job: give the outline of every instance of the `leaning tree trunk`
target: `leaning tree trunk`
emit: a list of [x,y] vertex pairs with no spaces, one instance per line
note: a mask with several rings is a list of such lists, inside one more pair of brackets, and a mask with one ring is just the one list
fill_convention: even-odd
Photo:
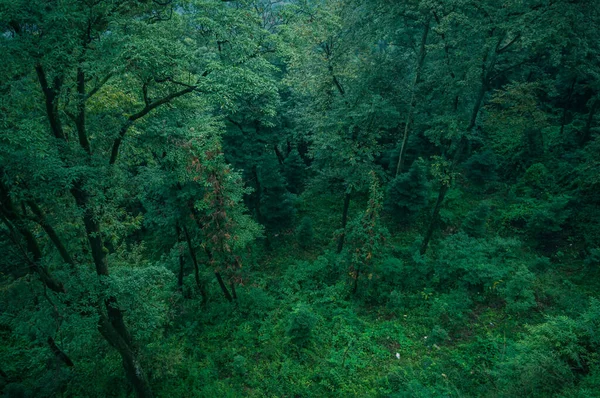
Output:
[[426,44],[428,35],[430,28],[430,19],[429,17],[424,27],[424,30],[421,39],[414,80],[411,90],[412,93],[406,118],[404,132],[400,148],[398,161],[395,174],[396,177],[401,173],[404,165],[408,139],[412,122],[412,118],[415,106],[416,106],[416,93],[417,87],[420,82],[421,73],[426,53]]

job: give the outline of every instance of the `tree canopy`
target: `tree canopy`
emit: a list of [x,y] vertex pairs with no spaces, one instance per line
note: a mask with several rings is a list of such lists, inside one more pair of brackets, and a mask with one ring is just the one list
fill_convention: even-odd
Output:
[[593,0],[441,0],[0,0],[0,304],[0,391],[8,397],[133,396],[296,396],[528,396],[593,397],[600,383],[598,277],[600,270],[600,132],[598,110],[600,106],[600,3]]

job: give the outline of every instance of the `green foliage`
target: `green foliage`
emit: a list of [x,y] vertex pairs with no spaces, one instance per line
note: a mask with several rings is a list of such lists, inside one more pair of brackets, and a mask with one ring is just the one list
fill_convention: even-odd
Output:
[[525,266],[521,266],[510,277],[506,283],[501,284],[498,290],[500,294],[506,301],[506,311],[513,313],[521,313],[530,310],[536,306],[536,303],[533,289],[535,280],[535,275],[528,270]]
[[520,230],[526,232],[527,236],[537,241],[539,245],[547,247],[556,243],[565,224],[571,215],[571,211],[569,207],[570,197],[562,195],[543,201],[530,198],[519,200],[518,203],[514,204],[505,212],[504,217],[505,221],[516,227]]
[[467,214],[461,226],[462,230],[470,236],[476,238],[480,238],[486,235],[487,227],[487,222],[490,212],[490,207],[487,203],[483,202],[478,204],[476,208],[468,213]]
[[312,224],[312,218],[308,217],[303,217],[301,222],[296,231],[296,238],[300,247],[305,250],[306,250],[312,247],[314,236],[314,232]]
[[305,182],[307,175],[307,167],[297,149],[295,147],[287,156],[284,162],[284,173],[287,187],[289,191],[295,194],[300,194],[304,190]]
[[589,332],[595,330],[584,327],[597,322],[597,300],[594,300],[588,310],[578,319],[573,319],[565,316],[549,317],[543,324],[528,327],[529,334],[516,344],[514,354],[499,364],[496,377],[505,393],[510,395],[519,394],[525,394],[533,396],[545,396],[559,393],[561,390],[573,387],[581,378],[581,374],[587,373],[587,369],[597,362],[597,357],[589,350],[597,346],[597,340]]
[[[597,297],[600,256],[599,57],[600,3],[592,1],[510,1],[266,0],[80,1],[0,0],[0,252],[0,395],[12,396],[367,397],[533,396],[595,397],[600,383],[600,302]],[[334,241],[343,242],[338,253],[330,251]]]
[[426,169],[422,161],[415,161],[407,173],[402,173],[389,183],[385,204],[385,211],[398,221],[408,220],[421,210],[425,208],[428,203],[429,189],[429,185],[427,180]]
[[497,170],[499,166],[495,153],[490,150],[486,150],[472,155],[469,159],[464,162],[463,166],[466,171],[466,177],[475,184],[481,186],[496,181],[497,177]]
[[443,241],[431,266],[435,273],[435,280],[446,286],[462,286],[479,290],[492,289],[499,283],[506,280],[510,272],[518,267],[520,242],[512,239],[493,238],[487,240],[471,238],[463,233],[458,233],[447,238]]
[[289,227],[295,215],[294,202],[292,196],[286,189],[284,180],[280,173],[275,159],[269,158],[269,160],[262,163],[258,168],[257,173],[257,177],[260,182],[260,191],[259,201],[260,221],[268,228],[273,231],[278,231]]
[[289,317],[288,326],[286,330],[286,334],[292,344],[299,348],[305,348],[311,340],[313,330],[317,321],[317,318],[306,304],[298,304]]
[[598,267],[600,264],[600,249],[598,248],[593,248],[586,257],[585,260],[585,264],[591,267]]

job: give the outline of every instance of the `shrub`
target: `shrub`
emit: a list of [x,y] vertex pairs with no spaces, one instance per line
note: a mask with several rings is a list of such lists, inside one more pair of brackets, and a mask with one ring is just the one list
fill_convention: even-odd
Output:
[[495,153],[490,150],[486,150],[472,155],[464,164],[467,178],[475,184],[479,185],[483,185],[487,182],[494,182],[497,178],[498,161]]
[[311,339],[313,329],[316,323],[317,318],[310,309],[309,307],[304,304],[299,304],[294,310],[289,319],[286,335],[289,337],[291,343],[299,348],[303,348],[307,346]]
[[483,202],[478,205],[475,209],[468,213],[464,220],[462,224],[462,230],[470,236],[472,237],[479,238],[484,236],[486,232],[486,226],[487,220],[489,216],[490,211],[490,207],[487,203]]
[[427,179],[425,167],[421,161],[415,161],[407,173],[403,173],[390,182],[387,192],[387,196],[384,205],[385,211],[398,221],[408,219],[427,206],[429,193],[429,185]]

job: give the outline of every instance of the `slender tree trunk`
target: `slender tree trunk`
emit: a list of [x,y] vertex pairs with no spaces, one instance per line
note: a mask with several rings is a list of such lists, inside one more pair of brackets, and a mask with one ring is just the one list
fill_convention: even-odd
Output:
[[[115,297],[111,296],[105,300],[105,305],[107,316],[102,315],[102,310],[98,309],[101,315],[98,328],[103,336],[121,355],[127,379],[132,384],[138,397],[143,398],[152,397],[152,392],[144,371],[139,362],[136,351],[134,348],[131,336],[124,322],[123,313],[119,307]],[[96,271],[99,276],[109,276],[108,268],[99,224],[88,205],[89,195],[82,189],[81,182],[77,181],[71,191],[77,204],[83,210],[83,218],[86,234],[91,248],[93,261],[96,267]]]
[[344,203],[342,217],[342,228],[343,230],[338,240],[337,253],[338,254],[340,254],[343,248],[345,237],[345,229],[347,224],[348,214],[351,197],[351,193],[347,192],[345,195],[344,199]]
[[279,164],[279,165],[283,165],[285,160],[283,155],[279,149],[279,147],[275,144],[274,146],[273,144],[274,151],[278,160]]
[[[64,285],[53,277],[46,269],[40,265],[42,257],[42,253],[36,238],[27,226],[21,216],[17,211],[13,203],[7,186],[1,181],[2,173],[0,169],[0,214],[4,222],[11,231],[15,234],[15,238],[18,242],[17,232],[25,239],[27,253],[23,253],[27,260],[31,271],[36,272],[46,287],[55,292],[60,293],[65,293]],[[30,253],[32,257],[30,260],[29,255]]]
[[[253,164],[252,171],[255,180],[256,190],[256,204],[255,206],[256,218],[259,224],[263,224],[264,219],[260,208],[262,199],[262,187],[257,168],[257,166]],[[271,245],[271,241],[268,233],[265,233],[264,240],[265,238],[265,245],[267,249],[271,250],[272,246]]]
[[596,98],[590,108],[585,126],[582,133],[580,143],[581,146],[585,145],[591,138],[591,130],[593,125],[594,119],[595,114],[600,105],[600,99]]
[[107,276],[109,275],[107,263],[102,240],[100,225],[92,210],[88,205],[89,195],[82,187],[82,181],[76,181],[71,191],[77,205],[83,211],[83,220],[87,238],[91,249],[93,259],[97,274],[103,276]]
[[44,97],[46,109],[46,113],[51,130],[56,139],[65,139],[65,137],[58,111],[58,98],[57,94],[60,89],[61,84],[60,79],[56,80],[54,85],[50,86],[43,68],[39,63],[35,68]]
[[262,196],[261,193],[262,188],[261,185],[257,169],[257,165],[253,165],[252,167],[252,171],[255,182],[256,192],[256,202],[255,207],[256,217],[258,222],[262,224],[263,220],[262,214],[260,209]]
[[231,294],[229,292],[222,278],[221,274],[217,271],[215,271],[215,275],[219,284],[220,287],[226,299],[230,302],[232,302],[233,299]]
[[440,189],[436,203],[434,209],[433,214],[423,241],[420,248],[420,254],[423,255],[425,254],[428,248],[429,243],[432,237],[434,231],[437,225],[437,222],[442,205],[447,192],[449,189],[449,185],[444,184]]
[[35,220],[44,230],[57,249],[63,260],[67,264],[74,266],[74,262],[72,258],[53,227],[48,223],[46,218],[42,211],[36,203],[32,200],[28,200],[27,204],[30,208],[35,216]]
[[[179,252],[178,256],[179,260],[178,282],[177,284],[179,289],[182,293],[183,289],[183,283],[184,271],[185,259],[181,248],[178,248]],[[182,241],[181,234],[181,229],[177,223],[175,227],[176,231],[177,241],[180,245]]]
[[235,289],[235,285],[234,281],[230,281],[231,292],[232,298],[233,300],[237,300],[237,294]]
[[52,337],[48,337],[47,342],[52,352],[54,353],[55,357],[66,365],[70,367],[74,366],[73,362],[71,360],[56,344],[53,338]]
[[571,85],[569,88],[567,97],[567,101],[563,109],[563,114],[561,120],[560,137],[562,137],[564,133],[564,129],[567,121],[568,112],[570,108],[570,104],[574,90],[577,81],[577,77],[574,77]]
[[[217,271],[214,272],[214,273],[220,287],[226,299],[231,302],[232,301],[232,297],[223,281],[221,274]],[[211,251],[206,247],[204,247],[204,250],[209,260],[210,263],[213,259],[213,255]],[[192,210],[196,216],[195,218],[197,226],[201,230],[202,230],[202,226],[199,220],[198,219],[197,212],[195,209]]]
[[195,281],[198,288],[202,297],[202,304],[205,304],[207,302],[208,298],[206,290],[203,284],[201,283],[199,275],[199,267],[195,251],[192,244],[188,229],[184,224],[183,229],[188,248],[189,253],[194,267],[194,271]]
[[358,289],[358,281],[360,274],[360,264],[358,264],[355,272],[355,276],[353,286],[353,294],[356,294]]
[[416,103],[416,95],[417,87],[420,82],[421,73],[426,53],[426,44],[428,35],[430,28],[430,23],[431,17],[429,17],[424,27],[423,36],[422,34],[417,61],[415,76],[411,90],[411,98],[406,118],[404,132],[400,148],[398,161],[396,169],[395,176],[398,176],[402,171],[405,159],[406,148],[412,121],[412,117]]

